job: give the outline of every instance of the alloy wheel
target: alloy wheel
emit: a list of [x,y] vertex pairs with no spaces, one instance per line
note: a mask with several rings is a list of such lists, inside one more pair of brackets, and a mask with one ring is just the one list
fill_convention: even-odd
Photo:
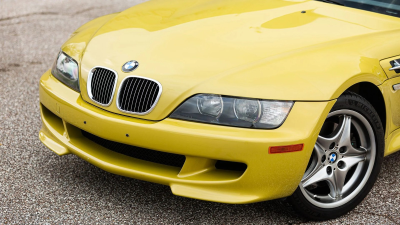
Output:
[[302,179],[299,187],[306,199],[314,205],[323,208],[334,208],[344,205],[352,199],[362,190],[369,178],[373,169],[376,155],[376,146],[374,133],[370,124],[366,118],[356,111],[344,109],[335,111],[329,114],[315,145],[312,156],[307,169]]

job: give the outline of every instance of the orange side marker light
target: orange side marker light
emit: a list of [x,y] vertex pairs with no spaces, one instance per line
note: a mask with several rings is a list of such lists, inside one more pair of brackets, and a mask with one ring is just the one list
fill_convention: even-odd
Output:
[[304,148],[304,144],[298,144],[296,145],[282,146],[278,146],[270,147],[269,150],[269,154],[287,153],[292,152],[302,151]]

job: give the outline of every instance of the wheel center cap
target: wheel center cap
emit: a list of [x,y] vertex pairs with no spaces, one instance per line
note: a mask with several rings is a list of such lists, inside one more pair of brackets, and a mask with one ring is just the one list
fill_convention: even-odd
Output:
[[337,153],[332,153],[330,154],[328,159],[330,163],[334,163],[337,159]]

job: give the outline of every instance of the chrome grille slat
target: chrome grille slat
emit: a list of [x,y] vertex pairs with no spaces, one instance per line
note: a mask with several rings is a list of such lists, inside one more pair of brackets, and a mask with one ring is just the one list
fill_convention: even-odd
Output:
[[153,83],[151,86],[151,89],[148,95],[148,97],[146,101],[146,107],[149,107],[151,100],[150,102],[150,97],[152,94],[155,86],[157,86],[157,85]]
[[[127,94],[124,92],[122,96],[123,99],[126,99],[127,98]],[[123,84],[121,85],[128,85],[129,83],[130,82]]]
[[117,108],[123,112],[140,115],[144,115],[150,112],[154,108],[158,101],[162,91],[162,87],[160,83],[151,79],[147,78],[139,77],[135,76],[131,76],[124,79],[120,86],[117,99]]
[[106,77],[105,75],[105,71],[103,70],[101,70],[100,75],[100,80],[101,80],[99,88],[100,88],[99,96],[99,100],[101,100],[98,102],[104,102],[103,97],[104,99],[104,83],[105,83],[104,81]]
[[145,101],[146,99],[146,97],[150,89],[151,84],[152,85],[149,81],[148,84],[146,86],[145,90],[145,94],[144,94],[142,99],[140,99],[144,101],[143,102],[141,105],[141,109],[139,110],[143,111],[145,104],[145,103],[149,103]]
[[129,80],[130,84],[129,87],[127,84],[127,88],[124,92],[126,93],[126,99],[125,108],[129,107],[130,102],[129,100],[129,96],[133,93],[134,89],[135,86],[137,81],[135,80]]
[[94,85],[99,82],[100,78],[100,76],[94,76],[93,82],[92,83],[92,87],[94,87],[94,90],[92,91],[96,91],[92,93],[97,93],[99,91],[99,87],[101,86],[97,85]]
[[105,94],[104,90],[106,75],[105,77],[105,72],[104,69],[101,73],[101,79],[100,77],[101,83],[101,87],[100,85],[101,92],[100,90],[99,98],[101,102],[104,102]]
[[150,102],[157,98],[156,94],[154,93],[157,93],[159,91],[159,87],[157,85],[155,92],[154,90],[153,95],[150,101]]
[[154,86],[156,85],[152,84],[150,89],[150,93],[149,91],[146,101],[146,107],[149,107],[149,103],[152,101],[150,101],[151,99],[152,94],[153,96]]
[[90,71],[87,84],[87,88],[89,97],[95,102],[103,106],[107,106],[111,104],[114,95],[117,78],[117,73],[114,71],[106,68],[100,67],[95,67]]
[[156,85],[153,83],[152,83],[149,88],[149,91],[146,95],[145,105],[146,104],[145,106],[146,108],[149,107],[150,97],[155,89],[154,88]]
[[106,88],[106,93],[109,93],[113,91],[112,89],[113,85],[113,78],[114,77],[110,76],[107,81],[108,83],[107,87]]
[[132,99],[131,98],[132,102],[131,107],[127,109],[129,110],[127,111],[135,111],[136,103],[136,98],[135,98],[138,93],[139,92],[143,82],[144,82],[143,80],[139,80],[138,84],[135,88],[135,93]]
[[[91,92],[93,92],[93,91],[96,87],[94,84],[96,83],[96,79],[99,77],[96,76],[94,77],[92,77],[90,85],[91,89]],[[89,92],[89,88],[88,87],[88,91]],[[90,93],[87,94],[89,94],[90,97]]]
[[143,107],[145,103],[145,100],[146,94],[148,90],[150,84],[149,80],[148,83],[147,81],[142,92],[143,93],[140,100],[139,104],[138,108],[139,106],[138,110],[143,111]]
[[136,81],[134,80],[128,80],[128,81],[125,87],[124,91],[125,99],[124,97],[125,101],[123,103],[124,107],[123,105],[124,108],[128,108],[130,103],[128,102],[130,101],[129,96],[133,93],[135,85],[136,85]]
[[98,84],[94,84],[97,85],[98,92],[95,92],[96,96],[98,102],[102,102],[101,99],[102,90],[101,92],[102,87],[103,73],[103,71],[101,70],[99,70],[98,79]]
[[96,69],[95,74],[96,72],[99,73],[94,76],[97,77],[96,83],[94,84],[96,88],[95,92],[91,92],[93,93],[93,99],[98,101],[100,102],[101,86],[102,74],[101,76],[102,72],[101,70],[97,70]]
[[109,78],[111,77],[105,76],[104,75],[104,79],[103,82],[104,80],[103,88],[102,97],[102,101],[106,101],[107,99],[107,92],[108,94],[107,90],[107,86],[109,85],[108,81],[109,83]]
[[112,76],[111,78],[110,76],[108,82],[109,82],[107,86],[106,92],[109,93],[111,93],[113,91],[112,88],[113,84],[112,86],[113,80]]
[[146,87],[148,83],[148,81],[144,81],[142,84],[140,91],[139,89],[139,94],[137,102],[136,100],[135,109],[133,110],[137,111],[141,111],[140,110],[139,108],[140,108],[143,96],[143,92],[144,92]]

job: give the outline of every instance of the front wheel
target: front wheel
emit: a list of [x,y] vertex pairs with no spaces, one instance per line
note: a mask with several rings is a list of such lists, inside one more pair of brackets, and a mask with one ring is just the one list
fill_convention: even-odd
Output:
[[384,151],[384,131],[381,122],[377,113],[373,107],[367,100],[356,94],[351,92],[346,92],[337,101],[324,123],[314,148],[310,161],[299,186],[293,195],[289,198],[294,208],[306,217],[315,220],[323,220],[336,218],[350,211],[354,208],[364,199],[371,189],[377,178],[382,164]]

